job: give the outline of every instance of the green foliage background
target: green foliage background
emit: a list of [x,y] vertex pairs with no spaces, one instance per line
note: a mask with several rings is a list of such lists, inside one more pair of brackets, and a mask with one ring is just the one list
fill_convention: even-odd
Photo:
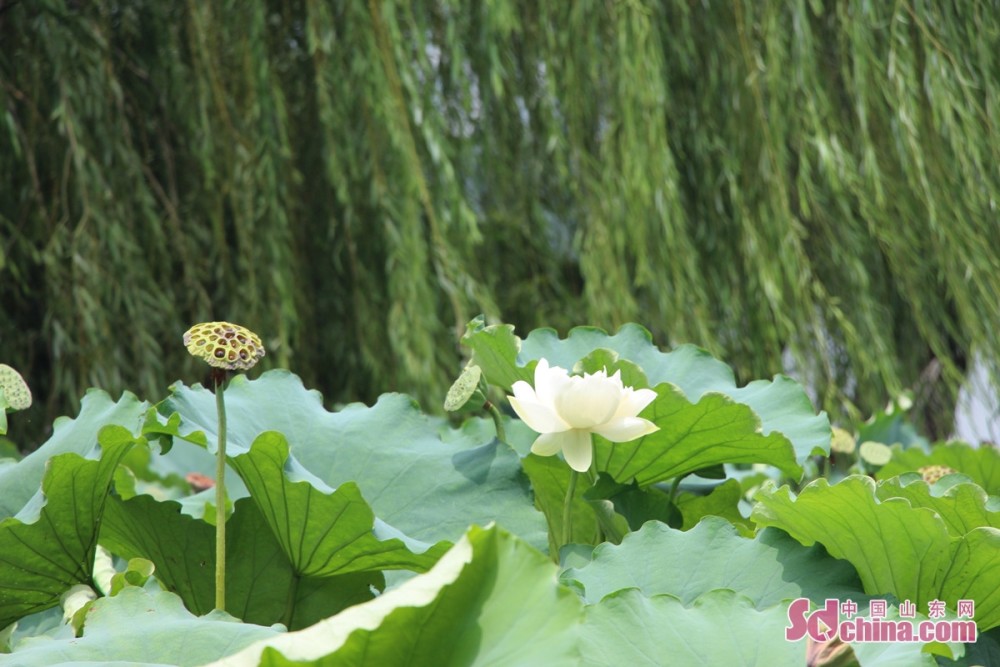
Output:
[[786,347],[834,415],[867,414],[903,387],[918,387],[918,410],[944,412],[971,352],[1000,360],[1000,138],[1000,11],[997,2],[730,0],[725,2],[352,0],[224,1],[0,0],[0,359],[23,371],[39,401],[29,420],[12,420],[12,433],[35,437],[54,415],[69,412],[88,385],[161,397],[170,381],[203,373],[181,346],[181,334],[192,322],[228,318],[261,333],[268,351],[264,366],[288,366],[332,400],[370,399],[391,388],[411,392],[433,410],[459,367],[458,333],[480,311],[527,329],[643,322],[664,347],[693,341],[734,365],[742,381],[779,372]]

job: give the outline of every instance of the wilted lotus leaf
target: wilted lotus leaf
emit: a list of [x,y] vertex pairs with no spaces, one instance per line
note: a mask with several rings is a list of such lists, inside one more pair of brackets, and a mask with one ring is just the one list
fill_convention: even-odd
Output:
[[5,364],[0,364],[0,400],[6,403],[6,407],[15,410],[22,410],[30,407],[32,400],[30,390],[20,374],[16,370]]
[[244,327],[226,322],[208,322],[195,325],[184,334],[183,341],[190,354],[203,359],[211,366],[228,370],[247,370],[253,367],[266,353],[260,338],[254,333]]

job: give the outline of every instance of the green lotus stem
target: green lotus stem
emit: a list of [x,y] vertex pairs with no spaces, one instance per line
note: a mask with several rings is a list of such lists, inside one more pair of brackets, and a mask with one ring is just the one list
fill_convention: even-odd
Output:
[[572,468],[563,509],[563,533],[561,542],[561,546],[569,545],[572,535],[571,527],[572,504],[579,475],[580,474]]
[[610,541],[616,544],[620,543],[625,534],[617,526],[615,520],[615,513],[610,501],[604,500],[590,503],[593,509],[598,522],[598,526],[600,533],[600,541]]
[[682,480],[686,475],[680,475],[674,479],[669,496],[669,500],[670,504],[675,505],[675,501],[678,493],[680,484]]
[[215,579],[215,608],[221,610],[225,610],[225,564],[226,556],[225,543],[226,497],[224,477],[226,464],[225,446],[226,442],[226,417],[224,397],[225,371],[219,371],[215,374],[215,390],[218,419],[218,439],[215,493],[216,515],[216,556]]
[[299,575],[294,575],[286,600],[286,607],[283,619],[283,623],[288,630],[292,630],[292,624],[294,616],[296,599],[297,599],[300,577]]
[[499,410],[491,401],[487,400],[484,405],[493,420],[495,427],[497,438],[502,442],[506,442],[505,433],[502,421],[502,416]]
[[226,442],[226,417],[224,401],[224,388],[227,378],[227,371],[250,370],[266,353],[259,335],[242,326],[222,321],[197,323],[183,334],[183,343],[190,354],[205,361],[213,368],[212,377],[214,381],[218,419],[218,437],[215,493],[216,515],[216,560],[215,583],[216,592],[215,607],[220,610],[225,610],[225,540],[226,498],[224,477],[226,464],[225,446]]

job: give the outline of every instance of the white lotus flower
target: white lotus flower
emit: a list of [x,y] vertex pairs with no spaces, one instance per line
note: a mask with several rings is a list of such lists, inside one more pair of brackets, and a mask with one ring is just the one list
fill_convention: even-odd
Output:
[[525,424],[540,434],[533,444],[531,452],[541,456],[551,456],[562,450],[569,466],[579,472],[588,471],[592,461],[592,432],[614,442],[627,442],[656,431],[659,427],[637,415],[657,397],[653,390],[624,387],[620,377],[620,371],[609,377],[605,370],[581,376],[570,376],[566,368],[550,367],[544,358],[539,360],[535,370],[535,387],[523,381],[515,382],[512,388],[514,395],[508,398],[513,409]]

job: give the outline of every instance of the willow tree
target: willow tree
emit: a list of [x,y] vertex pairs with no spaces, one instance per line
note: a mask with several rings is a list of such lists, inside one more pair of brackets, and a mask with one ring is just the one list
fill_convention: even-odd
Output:
[[835,416],[860,417],[908,387],[928,414],[944,415],[970,355],[1000,361],[1000,116],[1000,4],[794,0],[664,1],[326,1],[0,0],[0,343],[0,358],[25,373],[39,398],[36,426],[71,407],[87,385],[161,396],[168,381],[196,374],[179,339],[190,323],[225,318],[264,333],[268,364],[290,367],[333,400],[366,399],[391,388],[411,392],[432,410],[461,362],[456,337],[476,313],[529,327],[644,323],[663,347],[695,342],[729,362],[743,380],[780,372],[789,356]]

